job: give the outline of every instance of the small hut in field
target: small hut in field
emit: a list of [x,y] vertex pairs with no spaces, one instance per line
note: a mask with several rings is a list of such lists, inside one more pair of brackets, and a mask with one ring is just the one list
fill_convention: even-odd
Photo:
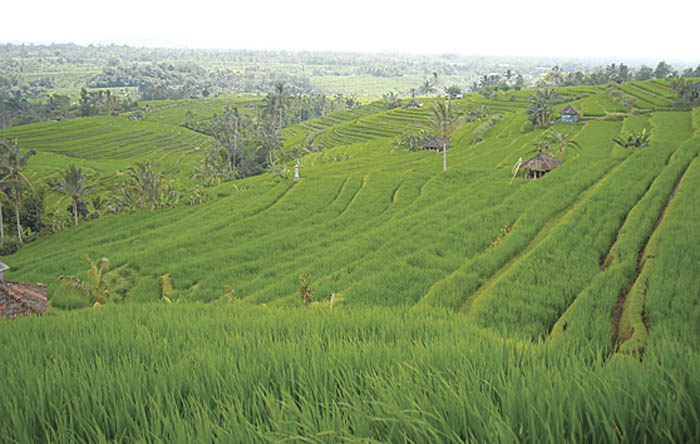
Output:
[[45,313],[47,304],[46,293],[46,287],[41,284],[37,284],[33,285],[15,282],[6,281],[2,276],[3,272],[9,269],[4,263],[0,262],[0,318],[11,318],[31,314],[36,314],[40,315]]
[[449,140],[442,137],[434,137],[427,140],[421,145],[424,150],[428,150],[440,152],[443,150],[443,147],[449,148],[450,145]]
[[619,75],[612,78],[612,81],[618,84],[621,84],[625,82],[625,80],[621,75],[620,77]]
[[537,179],[543,176],[548,172],[562,164],[562,160],[555,158],[544,152],[541,152],[521,165],[523,166],[520,167],[526,171],[525,178]]
[[571,105],[568,105],[562,109],[560,113],[561,115],[561,123],[575,123],[579,121],[580,111]]
[[405,107],[408,108],[419,108],[423,106],[423,104],[414,99],[413,99],[407,103]]

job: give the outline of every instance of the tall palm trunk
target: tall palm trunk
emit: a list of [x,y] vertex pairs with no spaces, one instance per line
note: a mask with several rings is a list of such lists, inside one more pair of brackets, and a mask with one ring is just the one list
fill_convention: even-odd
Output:
[[20,243],[23,243],[23,241],[21,233],[21,229],[19,211],[19,201],[15,199],[15,211],[16,219],[17,233],[18,239]]
[[234,141],[234,149],[231,158],[231,171],[235,170],[236,164],[237,145],[238,127],[238,121],[235,122]]
[[447,163],[446,150],[447,143],[445,142],[443,142],[443,171],[446,171],[447,167]]
[[75,196],[73,199],[73,209],[74,221],[74,225],[77,226],[78,224],[77,202],[77,198]]

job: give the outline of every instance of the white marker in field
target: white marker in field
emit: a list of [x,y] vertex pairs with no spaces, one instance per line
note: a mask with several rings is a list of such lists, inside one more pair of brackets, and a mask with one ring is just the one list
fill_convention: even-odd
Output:
[[513,178],[512,176],[511,182],[516,177],[523,162],[522,159],[522,157],[519,157],[518,161],[517,161],[512,170]]
[[297,182],[299,181],[299,161],[297,160],[294,166],[294,181]]

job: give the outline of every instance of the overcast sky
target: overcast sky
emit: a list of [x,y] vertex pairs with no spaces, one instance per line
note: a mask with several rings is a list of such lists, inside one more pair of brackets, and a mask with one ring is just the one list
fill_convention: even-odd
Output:
[[96,0],[42,0],[37,2],[7,1],[0,8],[3,17],[0,33],[0,42],[57,43],[112,43],[148,46],[211,48],[355,51],[362,52],[395,51],[414,53],[454,53],[470,55],[499,55],[614,58],[618,59],[683,60],[700,62],[700,36],[698,29],[700,0],[651,2],[619,0],[476,1],[410,0],[397,1],[371,0],[305,0],[274,2],[263,0],[235,1],[189,0],[185,2],[153,0],[124,0],[107,2]]

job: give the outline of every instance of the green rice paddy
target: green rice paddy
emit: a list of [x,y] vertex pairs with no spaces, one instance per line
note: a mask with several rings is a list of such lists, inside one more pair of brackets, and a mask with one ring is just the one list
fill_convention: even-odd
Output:
[[[603,90],[586,87],[565,89],[585,118],[577,124],[555,126],[571,135],[583,148],[564,152],[564,164],[539,180],[511,179],[511,169],[520,156],[526,160],[543,130],[533,130],[525,115],[527,92],[487,99],[470,95],[453,103],[462,111],[485,105],[503,116],[478,144],[471,141],[479,122],[465,124],[456,132],[444,173],[441,153],[398,151],[392,143],[403,130],[423,126],[430,108],[383,110],[377,103],[286,128],[288,147],[312,144],[326,149],[303,157],[300,182],[282,181],[267,174],[217,186],[206,204],[107,216],[37,240],[2,260],[12,267],[6,278],[48,284],[51,307],[46,315],[0,323],[0,375],[6,387],[0,402],[0,442],[106,442],[696,442],[700,440],[700,249],[700,230],[696,226],[700,188],[700,111],[671,111],[667,87],[657,82],[632,82],[623,89],[638,101],[627,114]],[[107,183],[136,160],[157,159],[175,175],[196,162],[211,139],[178,126],[187,109],[204,119],[211,110],[199,102],[152,105],[142,122],[120,117],[101,117],[28,125],[0,133],[40,152],[29,161],[37,182],[77,160]],[[59,275],[86,276],[84,256],[108,257],[122,300],[99,308],[65,309],[84,306],[54,282]],[[645,128],[651,133],[650,145],[632,150],[614,145],[612,138]],[[308,273],[317,303],[305,309],[298,295],[300,273]],[[174,286],[165,303],[158,280],[167,273]]]

